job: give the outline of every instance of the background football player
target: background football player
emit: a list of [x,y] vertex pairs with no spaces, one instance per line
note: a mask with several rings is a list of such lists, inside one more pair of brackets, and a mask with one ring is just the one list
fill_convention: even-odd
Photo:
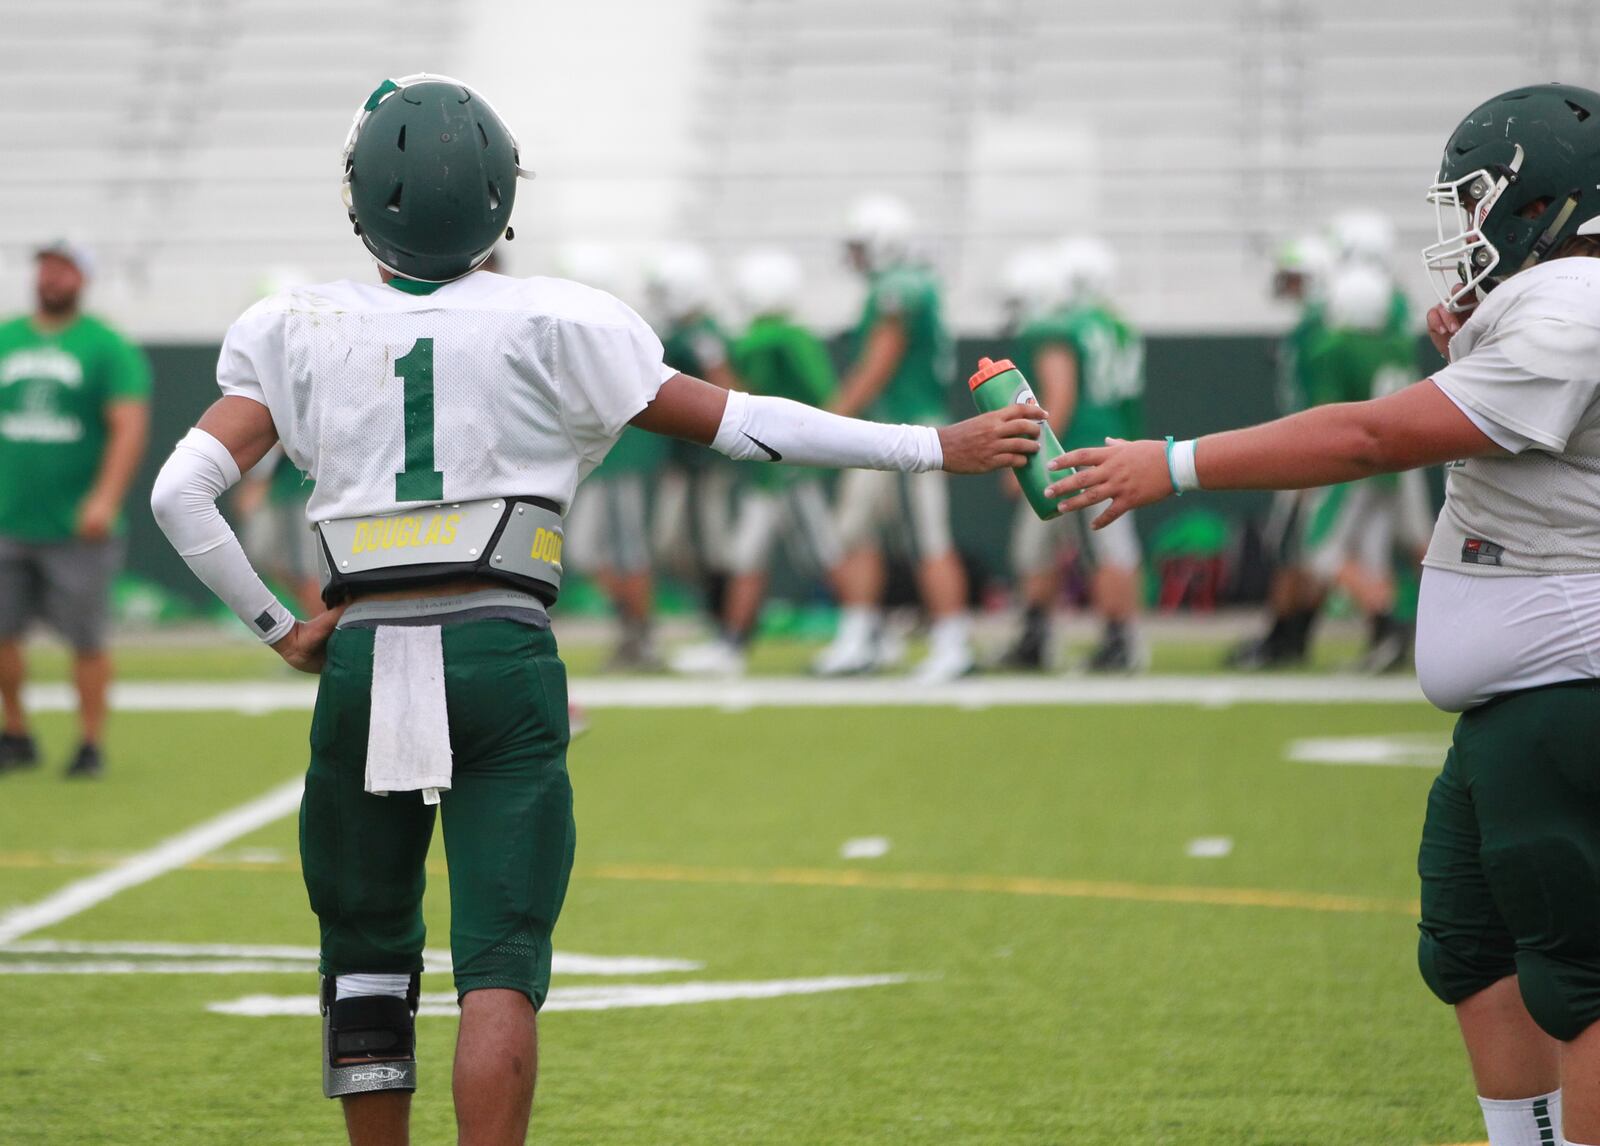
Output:
[[[720,618],[726,597],[732,530],[732,493],[735,469],[725,461],[685,444],[667,442],[668,471],[658,483],[652,541],[664,564],[679,575],[700,583],[707,615]],[[739,386],[729,364],[729,338],[712,310],[714,275],[710,259],[699,247],[680,243],[665,248],[646,266],[645,297],[663,343],[669,365],[729,390]]]
[[[1226,663],[1234,668],[1255,669],[1298,663],[1305,659],[1324,593],[1304,564],[1305,511],[1312,495],[1302,490],[1276,491],[1262,537],[1272,569],[1268,595],[1269,628],[1265,634],[1244,640],[1228,652]],[[1323,235],[1308,232],[1282,245],[1276,253],[1271,283],[1272,297],[1297,308],[1297,320],[1276,346],[1277,403],[1280,414],[1289,415],[1310,407],[1310,387],[1304,373],[1306,352],[1320,338],[1324,328],[1323,296],[1335,264],[1333,248]]]
[[[651,487],[667,465],[669,441],[630,426],[575,496],[566,548],[574,567],[592,574],[612,605],[618,624],[618,638],[605,664],[612,671],[652,671],[663,666],[655,637],[655,594],[650,521]],[[622,298],[624,273],[614,253],[604,245],[589,242],[565,244],[556,263],[560,275]]]
[[[795,467],[741,466],[729,560],[731,576],[717,640],[680,650],[672,659],[673,669],[690,674],[739,675],[745,670],[747,648],[754,634],[766,591],[770,555],[780,534],[797,569],[832,578],[841,555],[828,498],[820,474]],[[825,343],[792,316],[802,285],[802,270],[793,255],[781,249],[750,251],[733,269],[734,298],[752,321],[731,347],[733,371],[749,393],[785,398],[814,407],[825,407],[836,389],[837,378]]]
[[[1142,432],[1143,342],[1109,302],[1115,267],[1114,254],[1102,240],[1082,236],[1062,243],[1056,254],[1057,288],[1045,311],[1024,326],[1018,337],[1018,361],[1066,448],[1103,444],[1107,438],[1137,438]],[[1082,666],[1092,672],[1133,672],[1148,664],[1148,653],[1133,628],[1141,606],[1142,562],[1140,542],[1130,514],[1109,529],[1092,533],[1082,528],[1081,517],[1044,523],[1025,502],[1019,504],[1013,528],[1012,557],[1024,606],[1022,631],[1001,663],[1011,668],[1038,669],[1047,664],[1052,609],[1060,594],[1060,545],[1072,540],[1091,568],[1091,601],[1104,626],[1101,640]]]
[[[842,606],[839,633],[814,662],[814,671],[827,676],[875,671],[898,659],[898,643],[885,627],[882,606],[886,575],[881,533],[891,529],[909,543],[921,598],[930,619],[929,649],[915,676],[928,683],[958,678],[974,669],[967,578],[951,532],[948,486],[942,474],[905,475],[857,472],[842,477],[836,494],[839,542],[845,553],[836,578]],[[934,426],[947,423],[954,355],[942,318],[939,280],[915,247],[915,220],[903,202],[890,196],[874,195],[858,201],[849,213],[846,250],[851,266],[867,280],[868,294],[855,334],[855,359],[831,408],[837,412]]]
[[[1386,474],[1317,491],[1308,508],[1307,566],[1319,598],[1327,585],[1342,588],[1370,624],[1368,644],[1355,668],[1378,674],[1400,666],[1410,649],[1409,630],[1393,616],[1396,602],[1395,550],[1404,526],[1401,479],[1420,482],[1420,472],[1403,475]],[[1416,365],[1413,337],[1395,314],[1393,278],[1376,264],[1356,261],[1344,265],[1334,274],[1327,294],[1325,329],[1306,351],[1304,367],[1314,404],[1356,401],[1393,394],[1414,380]]]

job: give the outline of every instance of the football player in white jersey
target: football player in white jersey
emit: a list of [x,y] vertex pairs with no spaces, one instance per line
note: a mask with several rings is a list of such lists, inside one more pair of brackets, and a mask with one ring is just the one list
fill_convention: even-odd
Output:
[[[655,333],[613,296],[560,279],[514,279],[479,269],[509,225],[521,166],[514,138],[483,97],[457,80],[421,75],[383,83],[359,110],[345,146],[345,201],[354,227],[382,270],[377,282],[342,281],[284,291],[250,308],[227,333],[217,369],[222,395],[166,461],[151,497],[158,523],[197,575],[293,667],[321,675],[301,823],[303,871],[322,935],[324,1093],[341,1097],[352,1143],[404,1143],[415,1076],[414,1024],[422,965],[424,858],[439,814],[450,866],[452,966],[462,1014],[453,1080],[461,1142],[524,1142],[536,1065],[535,1013],[547,990],[551,943],[573,856],[565,675],[545,613],[560,587],[563,516],[577,485],[629,425],[711,446],[734,459],[919,471],[986,472],[1020,463],[1036,446],[1038,412],[1020,406],[944,428],[867,424],[778,399],[730,392],[667,368]],[[215,501],[276,443],[317,485],[308,510],[321,542],[328,612],[299,624],[260,582]]]
[[1423,256],[1442,281],[1441,304],[1428,314],[1429,335],[1450,363],[1433,376],[1383,398],[1328,405],[1263,425],[1183,442],[1138,441],[1070,452],[1053,465],[1080,467],[1053,487],[1068,510],[1109,503],[1093,524],[1100,528],[1130,509],[1194,489],[1305,488],[1449,462],[1446,500],[1424,562],[1416,660],[1422,689],[1439,708],[1460,713],[1450,753],[1429,797],[1419,858],[1423,892],[1419,965],[1430,988],[1457,1011],[1492,1146],[1538,1143],[1600,1144],[1600,774],[1594,749],[1600,737],[1600,353],[1600,92],[1551,83],[1507,92],[1476,108],[1451,135],[1430,198],[1439,212],[1439,239]]

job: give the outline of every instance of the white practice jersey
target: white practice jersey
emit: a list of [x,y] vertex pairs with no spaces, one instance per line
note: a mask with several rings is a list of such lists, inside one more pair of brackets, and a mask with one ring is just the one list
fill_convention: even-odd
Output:
[[428,503],[515,496],[543,497],[567,510],[579,481],[602,460],[629,421],[644,408],[674,371],[663,364],[661,343],[648,325],[619,299],[573,282],[549,278],[521,279],[480,271],[422,294],[385,284],[344,281],[285,290],[253,306],[229,330],[221,351],[217,380],[223,393],[251,398],[269,409],[286,454],[317,483],[307,511],[314,521],[374,515]]
[[1512,455],[1481,456],[1455,463],[1448,468],[1447,495],[1424,564],[1474,575],[1532,575],[1600,572],[1600,259],[1575,257],[1553,260],[1514,275],[1494,289],[1451,340],[1450,363],[1432,377],[1442,391]]
[[1419,681],[1428,698],[1445,710],[1463,711],[1503,694],[1559,682],[1600,677],[1600,648],[1593,639],[1600,616],[1600,259],[1561,258],[1518,273],[1494,289],[1452,339],[1449,363],[1432,380],[1485,434],[1509,452],[1454,463],[1447,471],[1447,495],[1425,561],[1418,615],[1417,666]]

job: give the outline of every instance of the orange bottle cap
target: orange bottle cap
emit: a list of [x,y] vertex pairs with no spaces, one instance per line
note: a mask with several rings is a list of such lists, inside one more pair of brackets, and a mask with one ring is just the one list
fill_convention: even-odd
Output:
[[985,357],[980,359],[978,371],[969,378],[969,388],[974,391],[984,382],[1002,373],[1017,369],[1010,359],[1003,359],[995,361]]

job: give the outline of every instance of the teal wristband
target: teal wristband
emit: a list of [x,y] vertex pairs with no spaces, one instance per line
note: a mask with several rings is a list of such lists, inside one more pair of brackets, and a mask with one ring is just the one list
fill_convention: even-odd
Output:
[[1168,435],[1165,439],[1165,449],[1169,479],[1172,485],[1174,495],[1181,497],[1185,491],[1179,486],[1173,466],[1174,436]]

